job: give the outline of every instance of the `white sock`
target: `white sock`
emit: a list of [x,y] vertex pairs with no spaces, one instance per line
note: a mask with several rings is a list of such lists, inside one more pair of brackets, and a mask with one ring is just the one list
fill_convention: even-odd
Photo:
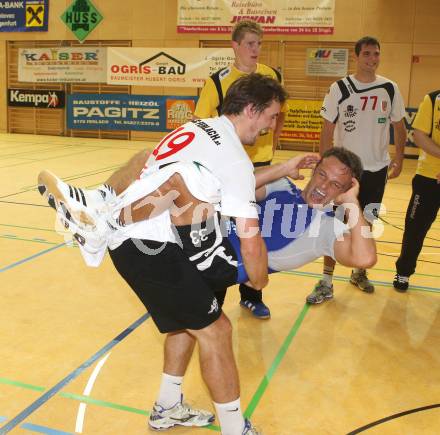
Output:
[[322,276],[322,281],[329,287],[333,286],[332,285],[332,283],[333,275],[329,275],[325,273]]
[[221,435],[241,435],[243,431],[245,424],[244,418],[242,414],[240,402],[240,397],[234,401],[226,403],[217,403],[213,402],[215,406],[221,429]]
[[329,287],[331,288],[332,286],[332,282],[334,270],[334,266],[328,266],[324,264],[323,271],[322,281]]
[[177,403],[181,401],[182,393],[182,389],[183,377],[169,375],[165,373],[162,373],[162,379],[159,394],[156,403],[162,407],[168,409],[172,407]]

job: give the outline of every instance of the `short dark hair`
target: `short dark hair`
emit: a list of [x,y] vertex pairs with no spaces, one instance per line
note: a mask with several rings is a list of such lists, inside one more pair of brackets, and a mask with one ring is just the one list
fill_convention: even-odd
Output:
[[379,41],[375,38],[370,36],[365,36],[357,41],[355,45],[355,52],[356,56],[359,56],[361,50],[363,45],[370,45],[377,46],[380,50],[380,45]]
[[242,20],[237,23],[232,30],[231,39],[236,42],[240,43],[244,37],[246,33],[253,33],[262,38],[263,33],[263,29],[259,24],[254,21],[246,20]]
[[360,159],[358,155],[347,149],[342,147],[332,147],[323,153],[322,157],[317,166],[321,163],[323,159],[333,156],[350,169],[353,177],[357,179],[360,182],[363,170],[363,167]]
[[239,115],[248,104],[252,104],[253,108],[256,112],[263,112],[274,100],[282,104],[287,100],[288,94],[279,81],[269,76],[256,73],[252,73],[241,77],[234,82],[229,88],[223,102],[221,113],[225,115]]

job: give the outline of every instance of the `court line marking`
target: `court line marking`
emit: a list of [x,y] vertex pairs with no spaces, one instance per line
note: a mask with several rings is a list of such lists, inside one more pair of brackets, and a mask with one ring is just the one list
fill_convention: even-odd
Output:
[[150,314],[147,312],[128,327],[77,368],[69,374],[54,386],[14,417],[6,424],[0,428],[0,435],[6,434],[13,429],[55,395],[63,388],[82,373],[85,369],[92,365],[94,362],[105,354],[136,329],[150,317]]
[[308,304],[305,304],[280,348],[275,358],[259,385],[244,413],[245,417],[251,417],[268,386],[277,369],[282,361],[293,339],[296,335],[310,307]]
[[[110,352],[102,358],[97,364],[92,373],[89,379],[83,392],[83,396],[89,396],[93,388],[95,382],[99,373],[109,356],[110,356],[111,352]],[[85,414],[86,409],[87,405],[85,402],[80,402],[75,427],[75,433],[82,433],[84,424]]]
[[55,250],[68,245],[68,242],[64,242],[62,243],[57,245],[40,252],[29,257],[27,257],[2,268],[0,268],[0,273],[11,269],[17,266],[21,265],[38,257]]
[[[61,391],[58,395],[62,397],[95,405],[129,412],[146,416],[148,416],[149,412],[145,410],[132,407],[98,399],[92,397],[84,396],[79,394],[66,392]],[[26,389],[42,392],[46,391],[45,387],[38,386],[29,384],[19,381],[12,380],[5,378],[0,378],[0,383],[3,384]]]
[[[75,435],[72,433],[58,430],[43,426],[35,424],[29,423],[25,423],[20,426],[21,428],[30,430],[30,431],[42,433],[50,435]],[[0,423],[7,420],[7,417],[1,416],[0,417]]]
[[396,419],[400,417],[414,413],[432,409],[436,408],[440,408],[440,404],[434,404],[417,408],[397,413],[383,418],[363,426],[348,433],[347,435],[355,435],[359,433],[369,429],[373,427],[391,420]]

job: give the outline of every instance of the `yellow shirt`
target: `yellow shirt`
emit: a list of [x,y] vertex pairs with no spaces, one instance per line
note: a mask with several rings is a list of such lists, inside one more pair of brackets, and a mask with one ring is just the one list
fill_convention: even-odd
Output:
[[[202,89],[194,114],[197,118],[206,118],[218,116],[217,108],[219,104],[219,99],[217,90],[214,81],[209,77],[205,85]],[[260,136],[254,145],[244,146],[247,153],[253,163],[269,161],[273,158],[273,131],[269,130],[266,134]],[[231,66],[222,71],[219,77],[223,96],[225,96],[227,91],[233,82],[247,73],[238,70],[235,66]],[[257,64],[256,72],[277,79],[277,75],[273,69],[263,64]],[[287,106],[285,103],[280,111],[284,112],[287,111]]]
[[[432,134],[432,139],[440,148],[440,94],[436,96],[434,107],[429,95],[425,95],[424,99],[420,105],[416,116],[413,122],[412,127],[419,130],[428,135]],[[417,169],[416,173],[423,176],[436,179],[437,176],[440,172],[440,159],[429,154],[422,150],[420,150]]]

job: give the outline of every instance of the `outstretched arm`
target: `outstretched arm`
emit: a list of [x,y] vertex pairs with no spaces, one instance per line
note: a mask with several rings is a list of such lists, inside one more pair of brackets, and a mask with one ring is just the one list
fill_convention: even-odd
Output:
[[290,159],[285,162],[264,167],[257,169],[255,173],[257,194],[257,201],[265,197],[265,191],[261,189],[267,184],[286,176],[290,177],[293,179],[302,179],[305,177],[299,174],[299,170],[302,169],[313,168],[319,160],[318,154],[307,154],[303,155],[299,155]]
[[369,224],[364,217],[358,201],[359,184],[357,180],[353,178],[352,181],[353,185],[348,191],[338,196],[336,202],[345,205],[348,216],[348,225],[350,229],[349,234],[345,234],[342,240],[336,240],[334,247],[335,257],[338,263],[350,267],[355,267],[365,269],[371,268],[377,262],[376,249],[376,245],[371,233]]

